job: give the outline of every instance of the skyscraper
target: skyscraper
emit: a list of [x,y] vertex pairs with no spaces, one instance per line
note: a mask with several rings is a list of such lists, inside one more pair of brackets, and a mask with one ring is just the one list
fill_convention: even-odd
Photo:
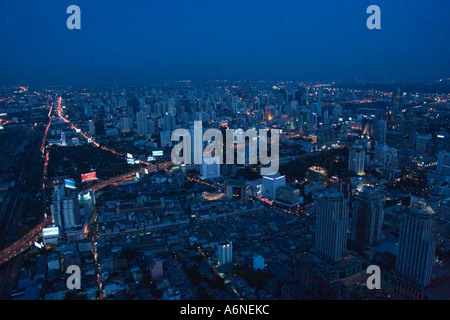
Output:
[[274,175],[270,175],[272,176],[263,176],[262,180],[261,197],[266,198],[270,200],[275,200],[277,195],[277,189],[286,185],[286,176]]
[[382,194],[376,190],[368,189],[359,196],[354,203],[352,209],[353,214],[352,225],[352,239],[358,248],[363,249],[368,246],[372,246],[378,243],[380,239],[380,235],[384,214]]
[[432,155],[432,138],[431,134],[417,134],[415,140],[415,151],[417,156],[424,155]]
[[338,192],[334,187],[314,196],[315,211],[316,217],[316,229],[315,250],[318,255],[330,261],[335,262],[342,259],[346,250],[347,234],[348,212],[348,203],[343,194],[344,193]]
[[147,113],[143,111],[141,111],[136,113],[137,132],[139,136],[143,136],[149,133],[147,115]]
[[61,131],[61,146],[67,146],[67,140],[65,132]]
[[363,175],[364,174],[365,162],[365,151],[363,147],[357,145],[352,147],[349,153],[349,161],[348,168],[349,170],[354,172],[359,175]]
[[65,191],[64,186],[64,182],[60,182],[55,184],[53,193],[52,194],[52,201],[50,205],[50,208],[52,216],[53,223],[58,227],[61,228],[63,227],[62,214],[62,210],[61,201],[63,196],[64,198]]
[[95,125],[93,120],[91,118],[88,122],[89,135],[90,134],[92,136],[94,136],[96,132],[95,129]]
[[124,115],[120,117],[120,127],[121,133],[126,133],[130,132],[130,118],[128,116]]
[[217,244],[217,262],[218,260],[220,266],[227,264],[232,262],[233,256],[233,246],[231,241],[225,241],[227,242],[222,242]]
[[77,193],[73,193],[67,195],[62,198],[62,209],[64,221],[64,226],[66,229],[75,228],[77,225],[79,221],[80,216],[80,212],[78,199],[78,195]]
[[220,177],[220,163],[217,163],[215,162],[211,164],[207,164],[205,161],[205,159],[204,158],[201,166],[200,169],[200,174],[203,179],[212,179]]
[[386,121],[384,120],[379,120],[375,122],[374,127],[374,136],[375,140],[378,145],[385,145],[386,143],[386,136],[387,128]]
[[430,283],[433,263],[434,259],[436,242],[436,219],[433,210],[423,202],[419,202],[409,209],[401,224],[400,233],[400,238],[399,253],[396,265],[396,269],[400,276],[420,287],[425,287]]
[[384,151],[383,155],[383,159],[382,166],[383,170],[388,173],[392,173],[393,170],[397,169],[398,165],[398,160],[397,149],[393,148],[386,148]]
[[263,257],[260,255],[255,253],[253,256],[253,270],[263,270],[264,268],[264,257]]
[[441,151],[438,156],[438,162],[437,169],[439,173],[446,175],[450,175],[450,153],[446,151]]

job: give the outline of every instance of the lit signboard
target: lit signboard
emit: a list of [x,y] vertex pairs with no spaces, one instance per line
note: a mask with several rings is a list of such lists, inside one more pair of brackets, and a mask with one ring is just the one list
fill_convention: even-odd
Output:
[[127,158],[127,163],[133,165],[135,164],[135,160],[133,159]]
[[57,227],[51,227],[47,228],[43,228],[42,233],[43,231],[43,241],[44,245],[52,244],[56,244],[58,240],[59,234],[59,228]]
[[151,156],[150,155],[147,159],[148,162],[151,162],[156,161],[155,157]]
[[126,155],[128,159],[133,159],[134,158],[132,154],[127,153]]
[[153,157],[162,156],[163,156],[163,151],[153,151],[152,154]]
[[76,185],[74,180],[70,179],[66,179],[64,180],[65,184],[65,187],[71,189],[76,189]]
[[88,173],[82,174],[81,175],[82,182],[86,182],[95,180],[99,180],[98,179],[96,176],[96,172],[92,172]]
[[57,227],[50,227],[48,228],[44,228],[42,229],[43,233],[43,237],[58,236],[59,236],[59,228]]

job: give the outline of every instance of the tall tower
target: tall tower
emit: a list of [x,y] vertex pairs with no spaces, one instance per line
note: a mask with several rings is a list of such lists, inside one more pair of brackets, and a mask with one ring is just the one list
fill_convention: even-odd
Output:
[[386,121],[384,120],[379,120],[375,122],[374,129],[374,136],[375,140],[378,145],[385,145],[386,143],[386,136],[387,128]]
[[376,190],[368,189],[357,198],[352,208],[353,215],[352,224],[352,239],[358,248],[364,249],[368,246],[373,246],[379,242],[384,213],[382,198],[381,193]]
[[218,244],[217,245],[217,259],[219,263],[220,266],[227,264],[232,262],[233,254],[232,255],[233,247],[232,242],[230,241],[225,241],[227,242],[222,242]]
[[61,131],[61,146],[67,146],[67,140],[65,132]]
[[359,146],[353,146],[349,153],[349,161],[348,168],[349,170],[354,172],[359,175],[363,175],[364,173],[365,161],[365,151],[363,147]]
[[93,136],[96,134],[94,121],[91,118],[89,121],[88,119],[88,125],[89,133],[92,137]]
[[78,195],[77,193],[73,193],[68,195],[67,195],[62,198],[62,210],[64,221],[64,226],[66,229],[75,228],[77,225],[79,221],[80,217],[80,212],[78,199]]
[[213,162],[212,164],[205,163],[205,159],[201,160],[203,161],[200,167],[200,174],[203,179],[212,179],[219,178],[220,176],[220,163]]
[[396,269],[400,276],[420,287],[425,287],[430,283],[433,263],[434,259],[436,242],[436,218],[432,209],[422,202],[419,202],[409,209],[409,211],[403,219],[400,230],[400,237],[399,254],[397,260]]
[[143,111],[141,111],[136,113],[137,132],[139,136],[143,136],[147,134],[148,134],[149,130],[148,131],[148,126],[147,113]]
[[62,208],[61,201],[65,194],[64,184],[65,183],[61,182],[60,183],[56,183],[54,186],[54,190],[52,193],[52,201],[50,205],[53,223],[59,228],[63,228],[62,212]]
[[437,171],[445,175],[450,175],[450,153],[446,151],[441,151],[438,156],[438,160]]
[[342,259],[346,250],[347,234],[348,212],[348,203],[342,192],[338,192],[335,188],[332,188],[314,196],[315,211],[316,217],[316,229],[315,250],[317,254],[328,260],[335,262]]

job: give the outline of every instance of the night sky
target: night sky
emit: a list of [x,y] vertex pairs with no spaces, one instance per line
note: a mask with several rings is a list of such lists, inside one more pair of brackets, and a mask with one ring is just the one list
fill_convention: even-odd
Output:
[[[17,85],[136,84],[162,80],[260,79],[265,80],[357,80],[435,80],[450,77],[450,18],[450,1],[436,0],[317,0],[311,1],[287,0],[125,0],[121,1],[91,0],[0,0],[0,85]],[[381,7],[382,29],[370,31],[366,26],[366,9],[371,3]],[[81,7],[81,30],[67,30],[67,8],[71,3]]]

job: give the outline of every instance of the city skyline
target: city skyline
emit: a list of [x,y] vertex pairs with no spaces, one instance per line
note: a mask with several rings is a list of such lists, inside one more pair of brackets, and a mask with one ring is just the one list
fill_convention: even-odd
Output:
[[128,1],[47,0],[38,2],[4,0],[0,4],[1,49],[0,54],[0,300],[146,300],[152,312],[161,310],[169,315],[279,315],[282,300],[292,300],[285,306],[299,309],[298,300],[450,300],[450,85],[448,1],[332,0]]

